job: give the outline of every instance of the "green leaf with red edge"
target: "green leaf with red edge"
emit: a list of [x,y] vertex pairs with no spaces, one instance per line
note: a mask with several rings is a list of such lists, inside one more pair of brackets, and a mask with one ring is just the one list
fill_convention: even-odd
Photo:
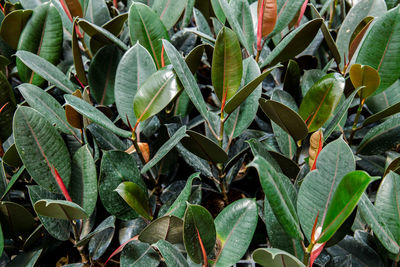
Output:
[[[23,50],[34,53],[52,64],[57,64],[61,54],[63,39],[63,31],[62,22],[59,14],[55,7],[48,2],[35,8],[33,12],[32,16],[26,25],[20,36],[17,49],[19,51]],[[27,66],[18,58],[16,62],[19,76],[23,82],[29,82],[40,86],[45,80],[37,74],[34,74],[31,69]]]
[[321,127],[329,118],[338,104],[344,90],[345,82],[344,78],[340,74],[336,73],[332,73],[326,75],[316,83],[309,89],[302,102],[299,109],[299,114],[305,121],[308,127],[308,132],[313,132]]
[[190,258],[196,263],[205,263],[207,258],[207,254],[211,252],[214,247],[216,240],[216,232],[214,223],[212,215],[210,214],[208,210],[201,206],[188,204],[186,210],[184,217],[184,224],[183,237],[185,248]]
[[15,10],[6,16],[1,23],[0,31],[0,35],[5,42],[13,49],[17,49],[18,43],[21,33],[30,17],[32,14],[32,10]]
[[63,140],[55,128],[40,113],[29,107],[20,106],[14,114],[13,130],[16,148],[27,170],[34,180],[40,185],[52,192],[60,192],[57,184],[52,173],[53,166],[58,170],[66,186],[69,184],[71,172],[70,156],[67,148]]
[[369,176],[366,172],[362,171],[354,171],[345,175],[342,179],[335,191],[331,201],[330,202],[324,222],[322,228],[322,232],[320,236],[317,241],[319,243],[323,243],[329,240],[344,222],[351,214],[354,209],[357,205],[362,195],[370,183],[376,179]]
[[346,64],[350,62],[351,62],[352,58],[360,44],[364,36],[368,30],[372,23],[375,17],[369,16],[362,21],[361,21],[353,33],[352,38],[351,36],[348,52],[348,58]]
[[379,88],[372,94],[375,95],[385,90],[395,82],[400,76],[400,6],[398,6],[391,10],[376,20],[376,22],[371,26],[362,43],[356,59],[356,63],[370,66],[378,71],[381,78],[381,82]]
[[133,106],[136,118],[139,122],[143,121],[156,114],[166,107],[179,93],[182,89],[182,86],[179,80],[178,80],[174,71],[167,67],[159,70],[147,78],[145,82],[139,88],[134,99]]
[[69,14],[71,17],[71,22],[73,17],[83,17],[83,13],[81,4],[79,0],[60,0],[61,3],[66,13],[70,13]]
[[121,182],[115,190],[125,201],[128,205],[132,208],[140,215],[149,220],[152,220],[153,217],[150,214],[149,205],[149,201],[148,196],[146,191],[145,193],[140,186],[133,182]]
[[240,45],[235,33],[231,30],[229,28],[223,27],[218,35],[214,49],[212,65],[212,73],[211,77],[215,92],[218,98],[222,103],[222,108],[224,107],[226,102],[234,95],[239,88],[242,76],[242,57]]
[[246,252],[249,246],[256,228],[258,220],[257,205],[255,199],[242,199],[236,201],[225,207],[215,219],[215,224],[218,242],[220,242],[221,247],[217,250],[214,267],[221,267],[230,266],[238,262]]
[[143,4],[139,3],[133,3],[130,8],[129,13],[128,21],[130,33],[131,43],[134,44],[138,41],[143,46],[148,50],[153,58],[157,68],[158,69],[162,68],[161,63],[162,39],[168,40],[169,36],[167,30],[157,14],[149,7]]

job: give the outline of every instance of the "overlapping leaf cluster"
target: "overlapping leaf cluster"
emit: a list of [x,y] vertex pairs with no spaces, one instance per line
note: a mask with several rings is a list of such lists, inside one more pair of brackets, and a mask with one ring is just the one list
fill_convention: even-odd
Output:
[[1,264],[13,266],[213,266],[230,267],[242,259],[256,262],[264,266],[390,266],[400,261],[400,116],[400,1],[388,0],[363,0],[352,6],[348,1],[310,0],[158,0],[144,1],[122,0],[8,0],[0,2],[0,242]]

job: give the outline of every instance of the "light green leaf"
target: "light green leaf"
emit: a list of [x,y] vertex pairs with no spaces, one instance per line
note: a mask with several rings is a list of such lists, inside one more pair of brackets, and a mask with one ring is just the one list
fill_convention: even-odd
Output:
[[149,202],[147,192],[143,191],[141,187],[135,183],[131,182],[121,182],[115,190],[125,201],[126,203],[140,215],[149,220],[152,220],[152,216],[150,215],[149,206]]
[[252,253],[252,257],[254,261],[261,265],[265,267],[288,267],[286,266],[295,267],[305,267],[305,265],[295,257],[292,255],[282,250],[274,248],[260,248],[256,250]]
[[85,219],[89,217],[82,208],[78,205],[70,201],[60,200],[43,199],[38,201],[34,204],[34,208],[37,213],[44,216],[71,221],[74,220]]
[[139,240],[146,243],[153,244],[161,240],[165,240],[169,242],[174,244],[183,242],[183,220],[177,217],[173,216],[163,216],[153,221],[142,230],[139,236]]
[[165,261],[166,265],[172,267],[189,267],[189,265],[184,257],[179,250],[167,241],[163,240],[159,240],[158,242],[153,245],[160,251],[160,252]]
[[153,4],[152,9],[159,15],[161,20],[165,26],[168,31],[171,28],[176,24],[185,8],[187,4],[188,0],[180,0],[176,1],[164,0],[155,0]]

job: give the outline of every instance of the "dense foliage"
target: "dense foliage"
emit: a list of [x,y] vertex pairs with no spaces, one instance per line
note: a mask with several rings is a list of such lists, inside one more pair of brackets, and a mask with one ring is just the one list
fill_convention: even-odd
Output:
[[118,0],[2,0],[0,16],[0,255],[0,265],[17,266],[207,266],[229,267],[241,260],[254,261],[263,266],[397,266],[400,258],[400,76],[400,6],[397,0],[363,0],[354,5],[347,0]]

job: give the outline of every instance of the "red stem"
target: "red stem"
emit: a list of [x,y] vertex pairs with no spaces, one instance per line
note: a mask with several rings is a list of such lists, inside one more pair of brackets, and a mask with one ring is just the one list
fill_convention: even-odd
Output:
[[8,101],[7,103],[3,105],[0,109],[0,114],[4,108],[10,103]]
[[257,31],[257,51],[261,51],[262,47],[261,45],[262,35],[262,25],[264,10],[264,0],[260,0],[262,1],[261,4],[259,12],[258,20]]
[[118,9],[117,0],[113,0],[113,4],[116,9]]
[[66,200],[72,202],[72,200],[63,181],[57,170],[54,166],[52,166],[53,170],[53,176],[55,177],[56,181],[64,196]]

